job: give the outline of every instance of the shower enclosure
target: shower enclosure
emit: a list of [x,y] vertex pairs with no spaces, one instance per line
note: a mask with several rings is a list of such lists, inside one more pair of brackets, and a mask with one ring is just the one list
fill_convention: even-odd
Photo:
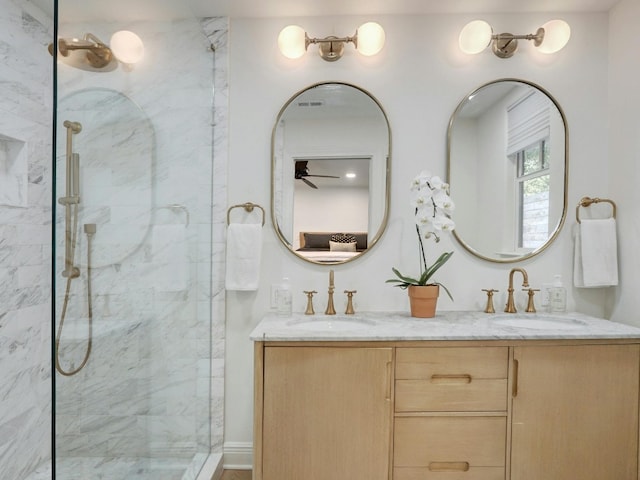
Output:
[[[134,31],[144,45],[144,58],[133,66],[113,59],[108,68],[64,63],[73,60],[58,54],[56,92],[56,161],[54,189],[55,213],[53,289],[55,294],[54,360],[56,364],[54,402],[55,443],[53,469],[58,480],[95,479],[118,480],[182,480],[209,479],[218,465],[222,448],[224,328],[221,279],[217,266],[222,250],[215,241],[225,219],[218,219],[214,206],[227,192],[214,186],[216,99],[224,82],[215,60],[224,47],[225,19],[196,19],[186,11],[172,11],[180,2],[154,2],[154,15],[128,16],[126,12],[114,13],[107,19],[85,4],[82,11],[58,0],[58,39],[94,38],[108,47],[109,37],[118,30]],[[73,55],[91,53],[80,48]]]

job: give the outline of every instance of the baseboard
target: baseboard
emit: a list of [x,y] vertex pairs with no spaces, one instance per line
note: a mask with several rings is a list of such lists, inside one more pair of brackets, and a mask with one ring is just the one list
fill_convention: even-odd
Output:
[[225,442],[223,446],[224,455],[223,456],[223,460],[224,468],[228,470],[248,470],[252,469],[253,461],[253,442]]

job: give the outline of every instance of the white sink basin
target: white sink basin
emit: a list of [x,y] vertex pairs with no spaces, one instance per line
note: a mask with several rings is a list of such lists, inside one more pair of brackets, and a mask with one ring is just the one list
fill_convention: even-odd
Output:
[[307,331],[348,331],[359,330],[365,328],[370,328],[376,324],[369,320],[358,318],[335,317],[330,319],[326,318],[312,318],[301,320],[293,320],[287,323],[287,326]]
[[495,326],[541,330],[571,330],[583,328],[587,324],[581,320],[564,317],[550,316],[528,316],[525,314],[512,317],[501,316],[490,320]]

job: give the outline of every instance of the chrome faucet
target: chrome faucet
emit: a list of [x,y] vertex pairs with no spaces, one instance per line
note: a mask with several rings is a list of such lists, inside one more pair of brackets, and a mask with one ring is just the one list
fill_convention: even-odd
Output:
[[336,311],[334,306],[333,295],[335,290],[334,281],[334,271],[330,269],[329,276],[328,302],[325,314],[328,315],[335,315]]
[[526,271],[522,268],[514,268],[510,271],[509,275],[508,298],[506,306],[504,311],[508,313],[516,313],[517,311],[514,300],[513,291],[514,293],[513,282],[513,277],[515,272],[519,272],[522,273],[523,279],[522,287],[529,287],[528,279],[528,275]]

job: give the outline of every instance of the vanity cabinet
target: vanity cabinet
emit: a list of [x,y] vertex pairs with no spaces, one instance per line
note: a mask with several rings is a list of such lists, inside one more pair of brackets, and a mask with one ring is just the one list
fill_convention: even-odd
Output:
[[570,479],[593,480],[638,479],[638,421],[639,345],[575,345],[571,346],[520,346],[514,348],[514,369],[511,453],[511,480],[563,480]]
[[258,427],[262,462],[254,468],[254,479],[271,480],[389,480],[390,465],[392,410],[392,348],[366,348],[265,346],[263,353],[263,384],[255,390],[261,390],[263,410],[261,423]]
[[638,480],[640,346],[637,340],[553,340],[547,341],[511,340],[504,341],[432,342],[256,342],[254,480],[568,480]]

